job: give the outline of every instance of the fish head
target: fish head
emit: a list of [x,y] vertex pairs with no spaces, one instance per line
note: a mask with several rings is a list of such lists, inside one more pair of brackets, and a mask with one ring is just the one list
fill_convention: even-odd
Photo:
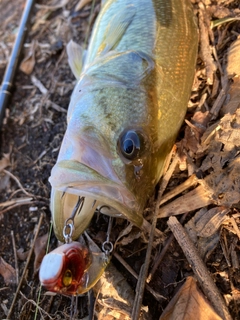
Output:
[[86,228],[92,217],[94,212],[100,204],[112,208],[115,216],[120,215],[126,218],[137,226],[141,226],[143,220],[142,213],[148,197],[152,194],[161,172],[166,151],[163,143],[158,147],[157,114],[153,113],[154,108],[148,106],[154,103],[151,93],[147,93],[144,88],[134,87],[129,86],[115,79],[104,83],[86,75],[78,83],[73,93],[68,113],[68,124],[56,165],[52,169],[50,180],[52,187],[51,208],[55,233],[59,240],[63,241],[62,231],[66,220],[71,215],[80,195],[85,198],[85,202],[81,208],[81,212],[75,216],[74,221],[75,229],[73,239],[77,238]]

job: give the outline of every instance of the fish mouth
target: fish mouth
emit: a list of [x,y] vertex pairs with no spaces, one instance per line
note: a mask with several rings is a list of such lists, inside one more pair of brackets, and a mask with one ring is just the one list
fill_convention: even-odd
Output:
[[104,206],[105,210],[102,212],[113,216],[120,216],[124,217],[140,228],[143,220],[140,208],[138,208],[136,199],[132,193],[122,184],[108,179],[103,176],[93,169],[77,161],[69,160],[63,160],[58,162],[53,168],[49,180],[52,186],[51,199],[51,208],[54,230],[57,237],[60,241],[64,241],[63,230],[65,222],[72,214],[80,197],[84,197],[84,201],[79,212],[74,216],[74,225],[73,240],[78,238],[88,226],[97,208]]

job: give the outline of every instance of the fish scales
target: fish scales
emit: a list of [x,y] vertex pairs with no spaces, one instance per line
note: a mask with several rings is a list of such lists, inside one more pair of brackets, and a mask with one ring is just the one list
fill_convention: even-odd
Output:
[[143,220],[142,213],[147,201],[161,176],[165,160],[173,145],[185,115],[195,71],[198,42],[198,35],[190,1],[184,0],[107,0],[104,4],[95,24],[84,61],[73,61],[72,65],[82,64],[82,71],[78,73],[79,67],[74,72],[79,77],[71,98],[67,118],[68,124],[56,165],[53,168],[50,179],[52,187],[51,208],[55,233],[59,239],[63,240],[62,232],[65,220],[70,216],[79,196],[85,196],[86,202],[75,219],[75,229],[74,238],[78,237],[88,225],[96,208],[102,205],[110,206],[109,213],[115,215],[122,215],[140,228]]

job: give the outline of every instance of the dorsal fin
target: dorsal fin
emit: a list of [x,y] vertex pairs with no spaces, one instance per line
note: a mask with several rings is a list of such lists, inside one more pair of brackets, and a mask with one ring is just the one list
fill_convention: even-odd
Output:
[[76,78],[77,79],[79,79],[82,71],[83,63],[83,52],[84,52],[83,48],[72,40],[67,44],[66,51],[67,49],[68,61],[68,62],[72,72]]
[[119,12],[114,15],[107,26],[103,37],[103,41],[100,46],[97,53],[102,55],[113,49],[118,44],[125,32],[128,27],[132,21],[134,16],[136,12],[136,10],[135,6],[131,4],[122,8]]

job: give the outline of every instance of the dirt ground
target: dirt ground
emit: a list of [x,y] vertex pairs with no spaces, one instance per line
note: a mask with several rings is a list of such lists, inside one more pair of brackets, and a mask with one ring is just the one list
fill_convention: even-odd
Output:
[[[167,224],[168,216],[174,212],[180,218],[217,287],[233,319],[239,319],[240,309],[240,272],[239,268],[240,248],[240,205],[240,160],[239,156],[240,100],[240,54],[240,41],[235,43],[236,51],[232,46],[240,34],[240,0],[192,0],[199,27],[199,53],[192,93],[186,118],[173,151],[168,183],[162,199],[157,226],[159,232],[154,241],[151,257],[150,271],[158,259],[160,253],[167,245],[167,251],[157,266],[149,285],[152,291],[146,287],[143,302],[146,319],[158,319],[170,301],[187,278],[195,274],[179,241],[169,239],[171,232]],[[41,288],[38,279],[38,269],[45,245],[50,224],[49,196],[50,192],[49,176],[56,159],[66,127],[66,115],[70,97],[75,81],[67,62],[66,45],[71,39],[80,44],[87,43],[93,23],[100,9],[100,1],[85,1],[73,0],[65,1],[43,0],[36,3],[33,10],[20,68],[16,75],[13,95],[7,110],[1,132],[0,181],[0,319],[6,319],[11,309],[10,319],[71,319],[71,299],[60,295],[51,295]],[[134,292],[137,281],[129,271],[131,266],[138,275],[144,262],[149,235],[145,232],[140,233],[137,228],[128,226],[128,222],[120,219],[114,222],[113,242],[120,235],[112,262]],[[14,7],[10,1],[0,0],[0,82],[2,80],[14,41],[25,1],[15,0]],[[128,319],[127,312],[121,313],[116,306],[107,304],[106,299],[96,301],[95,317],[99,319]],[[108,218],[97,214],[88,231],[99,246],[105,239]],[[88,295],[78,298],[78,320],[86,317],[89,312]],[[146,220],[151,222],[156,198],[151,198],[144,213]],[[111,309],[112,315],[102,316],[99,310],[102,306]],[[50,238],[50,251],[57,246],[57,241],[53,233]],[[16,302],[11,306],[16,293]],[[38,239],[34,246],[34,237]],[[207,319],[218,319],[212,316]]]

